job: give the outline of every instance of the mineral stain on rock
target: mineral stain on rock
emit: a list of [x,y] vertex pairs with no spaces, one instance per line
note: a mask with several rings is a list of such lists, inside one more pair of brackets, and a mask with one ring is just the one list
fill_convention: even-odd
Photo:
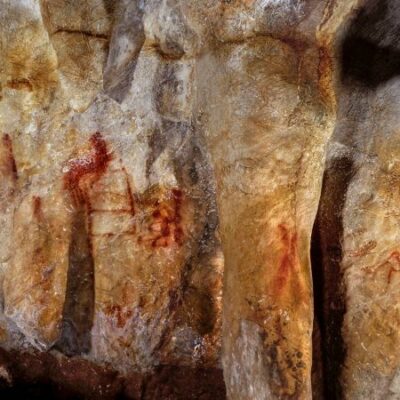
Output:
[[151,213],[151,217],[148,218],[148,226],[144,235],[138,237],[139,243],[146,243],[155,249],[158,248],[168,247],[173,244],[182,245],[184,235],[182,227],[181,213],[182,209],[182,204],[184,200],[184,194],[179,188],[173,188],[164,193],[161,198],[154,200],[153,204],[149,207],[154,210]]
[[375,279],[378,273],[383,271],[386,275],[387,285],[388,287],[392,282],[394,274],[400,272],[400,252],[396,250],[392,252],[385,260],[379,264],[375,266],[370,266],[362,268],[366,273],[372,275]]
[[123,309],[126,308],[122,306],[117,304],[112,304],[114,305],[107,305],[105,309],[105,313],[112,318],[116,319],[116,326],[119,328],[124,328],[124,327],[129,319],[133,316],[133,312],[132,311],[128,309]]
[[7,87],[13,89],[18,90],[22,90],[30,92],[34,89],[33,88],[32,84],[28,79],[24,78],[20,78],[22,79],[13,79],[7,82]]
[[180,226],[181,220],[180,212],[181,212],[182,199],[183,193],[178,189],[172,189],[170,193],[170,198],[163,201],[157,200],[155,204],[155,211],[153,211],[152,216],[153,220],[150,226],[150,230],[152,233],[151,246],[155,248],[160,247],[167,247],[173,243],[182,244],[182,240],[183,232]]
[[63,353],[69,356],[84,354],[90,352],[90,334],[93,322],[94,308],[94,264],[92,252],[92,246],[87,224],[87,217],[85,209],[82,208],[74,212],[71,233],[71,239],[68,258],[69,266],[68,265],[67,285],[61,327],[61,334],[57,346]]
[[33,200],[33,215],[38,221],[43,218],[42,207],[42,201],[40,196],[34,196],[32,200]]
[[3,169],[5,169],[4,173],[8,172],[16,182],[17,178],[18,180],[18,173],[16,164],[14,156],[12,139],[11,138],[9,134],[5,133],[2,137],[2,142],[5,153],[4,161],[3,162],[4,164]]
[[[91,136],[89,141],[90,147],[90,152],[81,157],[70,160],[68,164],[68,170],[64,176],[64,186],[71,194],[76,204],[83,202],[87,202],[87,198],[85,185],[87,180],[93,182],[99,179],[102,174],[106,171],[108,165],[111,160],[111,154],[108,152],[107,145],[100,132],[97,132]],[[88,203],[87,206],[91,207]]]
[[297,233],[290,231],[286,225],[280,224],[278,228],[279,235],[283,250],[283,254],[281,258],[277,275],[275,279],[274,288],[276,295],[279,295],[288,283],[292,278],[292,275],[298,273],[299,266],[299,262],[297,250]]
[[82,354],[90,352],[91,330],[93,322],[95,304],[94,264],[92,242],[91,216],[92,210],[89,193],[91,185],[105,172],[111,159],[106,143],[98,131],[90,137],[90,152],[82,157],[74,159],[69,161],[69,168],[64,177],[64,186],[70,193],[74,203],[74,209],[72,213],[71,239],[69,249],[69,261],[66,294],[61,325],[61,334],[57,346],[63,353],[70,356]]

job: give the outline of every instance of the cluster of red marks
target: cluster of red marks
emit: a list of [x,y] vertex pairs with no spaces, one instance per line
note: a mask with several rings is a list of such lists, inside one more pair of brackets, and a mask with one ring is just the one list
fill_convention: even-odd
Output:
[[169,194],[165,200],[156,200],[154,204],[154,211],[152,212],[151,221],[148,230],[148,234],[144,237],[140,237],[138,241],[144,241],[151,244],[153,248],[167,247],[174,243],[182,246],[183,240],[183,230],[181,224],[181,211],[183,199],[183,194],[181,190],[176,188],[171,190]]
[[118,328],[122,328],[126,325],[127,321],[131,318],[133,314],[132,310],[126,309],[117,304],[106,305],[105,313],[116,320]]
[[389,257],[376,267],[375,268],[371,267],[367,267],[363,269],[366,272],[375,275],[380,270],[388,267],[387,280],[387,284],[390,285],[392,280],[392,277],[394,273],[400,272],[400,252],[398,251],[393,251],[389,256]]
[[278,294],[282,291],[287,284],[291,273],[297,268],[298,264],[297,241],[297,234],[290,232],[288,228],[285,225],[281,224],[278,227],[279,231],[280,239],[283,249],[283,254],[281,258],[277,275],[275,279],[274,286],[274,291]]
[[18,179],[18,175],[17,168],[14,156],[13,149],[12,140],[9,134],[4,134],[2,138],[2,142],[6,153],[5,165],[7,170],[10,171],[15,181]]
[[80,203],[85,199],[84,192],[81,186],[82,179],[90,177],[95,182],[106,170],[111,159],[111,155],[108,151],[106,143],[99,132],[97,132],[91,136],[90,141],[91,150],[90,153],[80,158],[74,159],[69,161],[69,169],[64,176],[64,187],[69,190],[73,197],[76,203]]

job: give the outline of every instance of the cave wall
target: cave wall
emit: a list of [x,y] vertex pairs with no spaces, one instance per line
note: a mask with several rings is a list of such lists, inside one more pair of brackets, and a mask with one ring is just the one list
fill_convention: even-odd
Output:
[[[144,399],[225,398],[236,400],[293,399],[396,399],[399,395],[397,273],[399,269],[397,209],[397,72],[400,65],[397,19],[400,9],[393,0],[0,0],[0,284],[0,376],[6,393],[31,389],[32,382],[40,382],[43,397],[80,396],[87,398],[140,398]],[[29,374],[32,365],[40,365],[37,374]]]

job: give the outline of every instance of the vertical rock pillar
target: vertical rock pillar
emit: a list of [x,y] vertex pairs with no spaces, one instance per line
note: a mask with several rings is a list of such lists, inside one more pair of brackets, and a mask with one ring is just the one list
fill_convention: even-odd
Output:
[[268,2],[263,10],[270,24],[263,27],[261,22],[248,31],[242,29],[247,12],[256,22],[260,16],[256,1],[242,9],[224,8],[225,18],[216,29],[218,37],[213,50],[199,59],[197,67],[198,77],[198,124],[203,129],[214,166],[217,183],[217,196],[220,215],[220,229],[225,259],[223,345],[223,362],[225,381],[230,399],[311,399],[312,330],[313,326],[313,294],[310,261],[310,239],[320,193],[326,144],[333,130],[335,119],[335,106],[333,65],[334,61],[334,33],[351,9],[351,4],[328,2],[318,5],[312,2]]

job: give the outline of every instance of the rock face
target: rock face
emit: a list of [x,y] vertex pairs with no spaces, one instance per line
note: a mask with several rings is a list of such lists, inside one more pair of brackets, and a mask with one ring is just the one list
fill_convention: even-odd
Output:
[[163,365],[218,370],[220,361],[223,255],[216,229],[218,221],[213,175],[207,151],[193,125],[191,110],[194,100],[192,76],[193,61],[164,60],[151,44],[144,45],[144,11],[151,13],[142,3],[90,1],[2,2],[1,13],[1,122],[1,216],[3,223],[1,246],[1,271],[2,293],[1,339],[4,349],[31,349],[74,357],[83,357],[99,365],[106,364],[123,374],[134,372],[150,375],[155,368]]
[[352,20],[344,36],[341,48],[342,70],[337,90],[339,102],[336,126],[329,148],[317,230],[324,262],[318,266],[325,269],[325,282],[320,300],[325,303],[325,309],[321,310],[322,324],[325,328],[325,345],[327,373],[334,378],[328,389],[332,396],[349,399],[397,399],[400,395],[399,376],[400,358],[397,350],[399,339],[398,300],[397,302],[399,261],[398,244],[398,183],[399,119],[397,114],[399,82],[398,78],[399,50],[396,38],[398,30],[399,4],[391,1],[376,2],[367,0]]
[[400,269],[397,217],[397,76],[400,65],[396,39],[399,8],[395,0],[0,0],[0,286],[0,389],[21,394],[32,381],[47,382],[52,387],[41,396],[79,396],[100,398],[265,400],[270,399],[395,399],[400,397],[398,341],[397,273]]

